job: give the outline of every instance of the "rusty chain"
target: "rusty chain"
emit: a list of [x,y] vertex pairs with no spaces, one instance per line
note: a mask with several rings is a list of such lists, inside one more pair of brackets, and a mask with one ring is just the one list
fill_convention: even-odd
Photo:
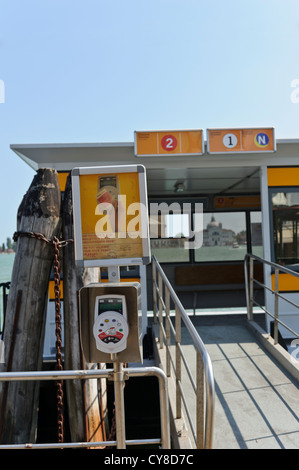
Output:
[[[56,366],[57,370],[63,370],[62,347],[61,309],[60,292],[60,275],[59,271],[60,267],[59,256],[59,248],[64,247],[73,242],[73,239],[63,240],[59,240],[56,236],[51,240],[47,238],[41,233],[27,232],[19,231],[14,233],[13,237],[13,241],[17,241],[20,236],[24,236],[28,238],[34,238],[43,241],[48,245],[53,245],[54,249],[54,263],[53,261],[54,279],[55,304],[56,342]],[[58,443],[64,443],[64,415],[63,392],[63,381],[56,381],[57,389],[57,412],[58,434]],[[109,441],[114,439],[116,432],[115,411],[114,407],[109,438],[108,439]],[[113,447],[105,447],[108,449]]]
[[[18,231],[14,233],[13,239],[15,243],[20,236],[24,236],[28,238],[34,238],[43,241],[48,245],[53,245],[54,249],[54,263],[53,261],[54,279],[55,304],[56,342],[56,366],[57,370],[63,370],[62,347],[61,309],[60,292],[60,276],[59,271],[60,267],[59,256],[59,248],[66,247],[69,243],[73,243],[73,240],[59,240],[56,236],[51,240],[47,238],[41,233],[27,232]],[[57,410],[58,432],[58,443],[64,443],[64,415],[63,392],[63,381],[61,380],[56,382],[57,388]]]
[[[56,343],[56,364],[57,370],[63,370],[62,357],[62,340],[61,317],[60,287],[60,277],[59,270],[60,266],[59,259],[59,239],[56,237],[53,238],[54,254],[54,261],[53,265],[54,273],[54,281],[55,303]],[[57,389],[57,403],[58,425],[58,442],[61,443],[64,441],[64,437],[63,426],[64,422],[63,403],[63,380],[56,381]]]

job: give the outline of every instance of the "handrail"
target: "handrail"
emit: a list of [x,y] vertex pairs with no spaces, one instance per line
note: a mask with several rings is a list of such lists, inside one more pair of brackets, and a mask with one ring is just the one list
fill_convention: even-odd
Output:
[[[156,323],[158,313],[159,327],[159,338],[160,348],[163,348],[165,338],[167,363],[167,377],[171,376],[170,362],[172,364],[176,380],[176,418],[181,418],[181,401],[183,401],[194,439],[197,448],[212,449],[215,392],[214,377],[211,359],[203,342],[185,310],[167,277],[154,255],[152,258],[153,278],[153,288],[154,318]],[[182,358],[196,395],[196,404],[197,408],[196,413],[197,421],[195,430],[190,418],[190,415],[181,385],[181,360]],[[196,351],[196,384],[192,379],[181,346],[181,320],[183,321],[193,341]],[[176,348],[176,356],[174,360],[171,356],[170,345],[171,330],[175,337]],[[175,328],[170,320],[170,297],[175,305]],[[162,313],[164,309],[166,315],[165,330],[162,321]],[[163,297],[163,284],[165,292],[165,301]],[[157,301],[158,300],[159,308],[157,308]]]
[[[155,376],[158,380],[159,386],[160,408],[161,434],[160,438],[125,440],[125,445],[137,445],[160,444],[163,449],[170,449],[170,437],[168,415],[167,378],[163,370],[157,367],[131,367],[122,369],[123,373],[128,377]],[[115,369],[92,369],[88,370],[76,370],[50,371],[0,372],[0,382],[25,381],[35,381],[62,380],[79,379],[77,380],[108,378],[114,381],[119,374]],[[118,437],[117,439],[118,430],[116,426],[116,440],[110,441],[91,442],[51,443],[38,444],[34,443],[14,444],[1,444],[0,449],[43,449],[66,448],[87,448],[107,446],[114,446],[118,449]]]
[[[253,304],[259,307],[268,315],[274,319],[274,344],[278,344],[278,326],[279,324],[291,332],[294,336],[299,337],[298,333],[294,331],[279,318],[279,298],[283,299],[286,302],[299,309],[299,305],[293,301],[284,296],[279,293],[279,285],[278,280],[279,272],[283,272],[299,278],[299,273],[286,267],[264,259],[252,254],[246,253],[244,260],[244,266],[245,286],[247,306],[247,314],[249,322],[253,320]],[[255,279],[254,278],[253,266],[254,260],[270,267],[274,270],[275,279],[274,280],[274,290],[265,284]],[[253,297],[254,291],[254,284],[258,285],[266,290],[270,291],[275,297],[274,308],[274,314],[268,311],[265,306],[263,306],[256,301]],[[249,277],[248,274],[248,259],[249,261]]]

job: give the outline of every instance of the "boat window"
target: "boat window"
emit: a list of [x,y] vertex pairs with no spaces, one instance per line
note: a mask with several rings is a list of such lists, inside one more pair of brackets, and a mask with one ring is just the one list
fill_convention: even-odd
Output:
[[288,190],[277,190],[272,192],[273,231],[274,243],[274,261],[279,264],[286,265],[290,265],[299,264],[299,192]]
[[184,262],[189,261],[189,246],[188,242],[190,231],[190,214],[184,213],[168,214],[150,215],[149,226],[150,224],[151,251],[152,255],[155,255],[159,262]]
[[[230,261],[243,260],[247,250],[246,219],[245,212],[224,212],[218,213],[203,213],[203,228],[202,247],[194,249],[195,262]],[[194,214],[194,222],[196,226],[196,220],[197,214]]]
[[251,242],[251,250],[252,254],[257,255],[255,256],[263,257],[263,253],[262,230],[262,215],[260,211],[253,211],[251,212],[250,213],[250,220]]

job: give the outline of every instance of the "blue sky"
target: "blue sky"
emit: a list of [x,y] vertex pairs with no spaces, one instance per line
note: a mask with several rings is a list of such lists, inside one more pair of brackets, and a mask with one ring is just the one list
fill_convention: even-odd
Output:
[[299,2],[295,0],[212,0],[208,2],[197,0],[0,0],[0,79],[5,86],[4,102],[0,102],[0,243],[12,236],[16,228],[16,215],[18,207],[33,178],[34,172],[10,150],[10,144],[35,143],[108,142],[133,141],[135,129],[178,129],[220,127],[275,126],[277,138],[299,138],[299,103],[291,101],[292,82],[299,79]]

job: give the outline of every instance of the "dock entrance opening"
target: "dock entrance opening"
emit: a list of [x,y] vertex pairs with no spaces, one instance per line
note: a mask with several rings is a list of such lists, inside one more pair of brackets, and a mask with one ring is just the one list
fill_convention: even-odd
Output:
[[[247,252],[263,256],[261,199],[259,167],[222,167],[213,168],[199,168],[179,169],[171,168],[167,173],[161,169],[148,169],[149,210],[151,215],[151,206],[163,203],[171,207],[173,203],[180,204],[181,213],[161,213],[158,219],[158,231],[154,224],[154,233],[151,239],[151,251],[161,264],[186,309],[227,308],[246,306],[243,261]],[[192,235],[198,223],[201,217],[202,231],[202,243],[198,248],[194,248]],[[197,204],[202,204],[202,215],[196,212]],[[185,208],[188,204],[191,209],[188,213]],[[261,270],[259,277],[264,276]]]

